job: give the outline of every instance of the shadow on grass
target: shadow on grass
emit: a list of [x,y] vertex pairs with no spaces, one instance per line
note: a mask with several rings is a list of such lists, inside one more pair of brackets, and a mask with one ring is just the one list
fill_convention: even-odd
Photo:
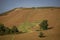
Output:
[[47,30],[53,29],[53,27],[49,27]]
[[38,36],[41,38],[45,38],[47,36]]
[[15,33],[11,33],[3,34],[5,33],[1,34],[0,35],[0,36],[9,35],[20,34],[24,34],[26,32],[17,32]]
[[[50,30],[54,28],[52,27],[50,27],[47,29],[45,30]],[[42,31],[38,29],[38,30],[35,31]]]
[[35,31],[39,31],[41,30],[37,30]]

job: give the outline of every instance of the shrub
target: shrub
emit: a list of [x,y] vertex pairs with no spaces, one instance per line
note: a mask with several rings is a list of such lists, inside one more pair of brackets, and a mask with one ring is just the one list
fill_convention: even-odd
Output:
[[3,25],[5,24],[0,24],[0,35],[10,34],[17,33],[21,33],[23,32],[19,32],[19,31],[16,26],[13,26],[12,29],[11,29],[7,27]]
[[9,34],[10,33],[10,29],[7,27],[3,25],[5,24],[0,24],[0,34]]
[[3,34],[5,32],[5,28],[4,24],[0,24],[0,34]]
[[11,28],[10,30],[7,26],[5,29],[5,34],[10,34]]
[[46,37],[46,35],[45,37],[43,32],[40,32],[39,37],[42,38]]
[[43,37],[43,33],[41,31],[39,37]]
[[41,29],[46,30],[48,29],[48,22],[47,24],[48,20],[43,20],[39,25]]
[[12,33],[18,33],[19,31],[16,26],[13,26],[11,30]]

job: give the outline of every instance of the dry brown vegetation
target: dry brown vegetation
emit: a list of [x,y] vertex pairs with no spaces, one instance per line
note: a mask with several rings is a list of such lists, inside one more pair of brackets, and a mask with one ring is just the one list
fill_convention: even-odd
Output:
[[34,31],[30,32],[22,34],[6,35],[2,36],[0,36],[0,40],[60,40],[60,30],[59,32],[60,28],[60,8],[40,8],[36,9],[30,8],[32,9],[28,8],[29,9],[25,8],[23,8],[19,9],[21,8],[18,8],[14,9],[14,10],[10,12],[6,12],[9,14],[0,16],[0,23],[4,23],[6,25],[4,26],[10,27],[14,25],[16,25],[18,28],[20,24],[25,22],[27,20],[32,23],[33,22],[37,21],[41,20],[39,21],[46,19],[48,20],[49,27],[54,27],[52,29],[43,31],[45,33],[43,34],[47,36],[44,38],[40,38],[38,37],[39,33],[40,32],[35,31],[35,30],[39,28],[39,26],[37,26],[39,24],[36,24],[36,26],[34,26],[35,27],[31,29]]

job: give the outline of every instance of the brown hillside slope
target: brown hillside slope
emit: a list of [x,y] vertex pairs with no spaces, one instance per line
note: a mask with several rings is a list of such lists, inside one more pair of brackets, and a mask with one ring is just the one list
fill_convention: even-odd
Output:
[[[56,8],[49,8],[37,9],[19,9],[17,8],[15,9],[11,12],[8,13],[8,15],[2,16],[0,16],[0,23],[3,23],[7,26],[18,25],[26,20],[28,16],[28,20],[32,22],[33,21],[42,19],[46,19],[50,20],[55,18],[55,19],[59,17],[60,13],[60,9]],[[58,15],[58,16],[57,17],[57,15]]]
[[22,34],[14,35],[10,35],[0,36],[0,40],[13,40],[11,39],[16,40],[60,40],[60,30],[59,32],[60,28],[60,7],[59,9],[57,8],[48,8],[34,9],[28,9],[24,8],[26,9],[16,9],[13,11],[9,13],[7,14],[9,15],[1,16],[0,17],[0,23],[3,23],[7,26],[11,26],[16,25],[17,26],[26,21],[27,20],[30,22],[32,22],[40,20],[47,19],[48,21],[49,27],[54,27],[50,30],[44,31],[45,34],[43,34],[47,36],[44,38],[40,38],[38,37],[39,33],[39,32],[34,31],[34,32]]
[[9,13],[7,14],[9,15],[1,16],[0,19],[0,23],[3,23],[8,26],[17,25],[18,25],[23,22],[24,22],[25,18],[26,18],[27,14],[31,13],[34,9],[29,9],[31,10],[27,9],[29,10],[21,9],[15,9],[15,10]]

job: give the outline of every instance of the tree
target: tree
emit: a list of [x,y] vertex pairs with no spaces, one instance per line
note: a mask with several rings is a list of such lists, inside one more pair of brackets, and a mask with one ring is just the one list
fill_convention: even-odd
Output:
[[43,20],[39,25],[41,29],[46,30],[48,29],[48,20]]

